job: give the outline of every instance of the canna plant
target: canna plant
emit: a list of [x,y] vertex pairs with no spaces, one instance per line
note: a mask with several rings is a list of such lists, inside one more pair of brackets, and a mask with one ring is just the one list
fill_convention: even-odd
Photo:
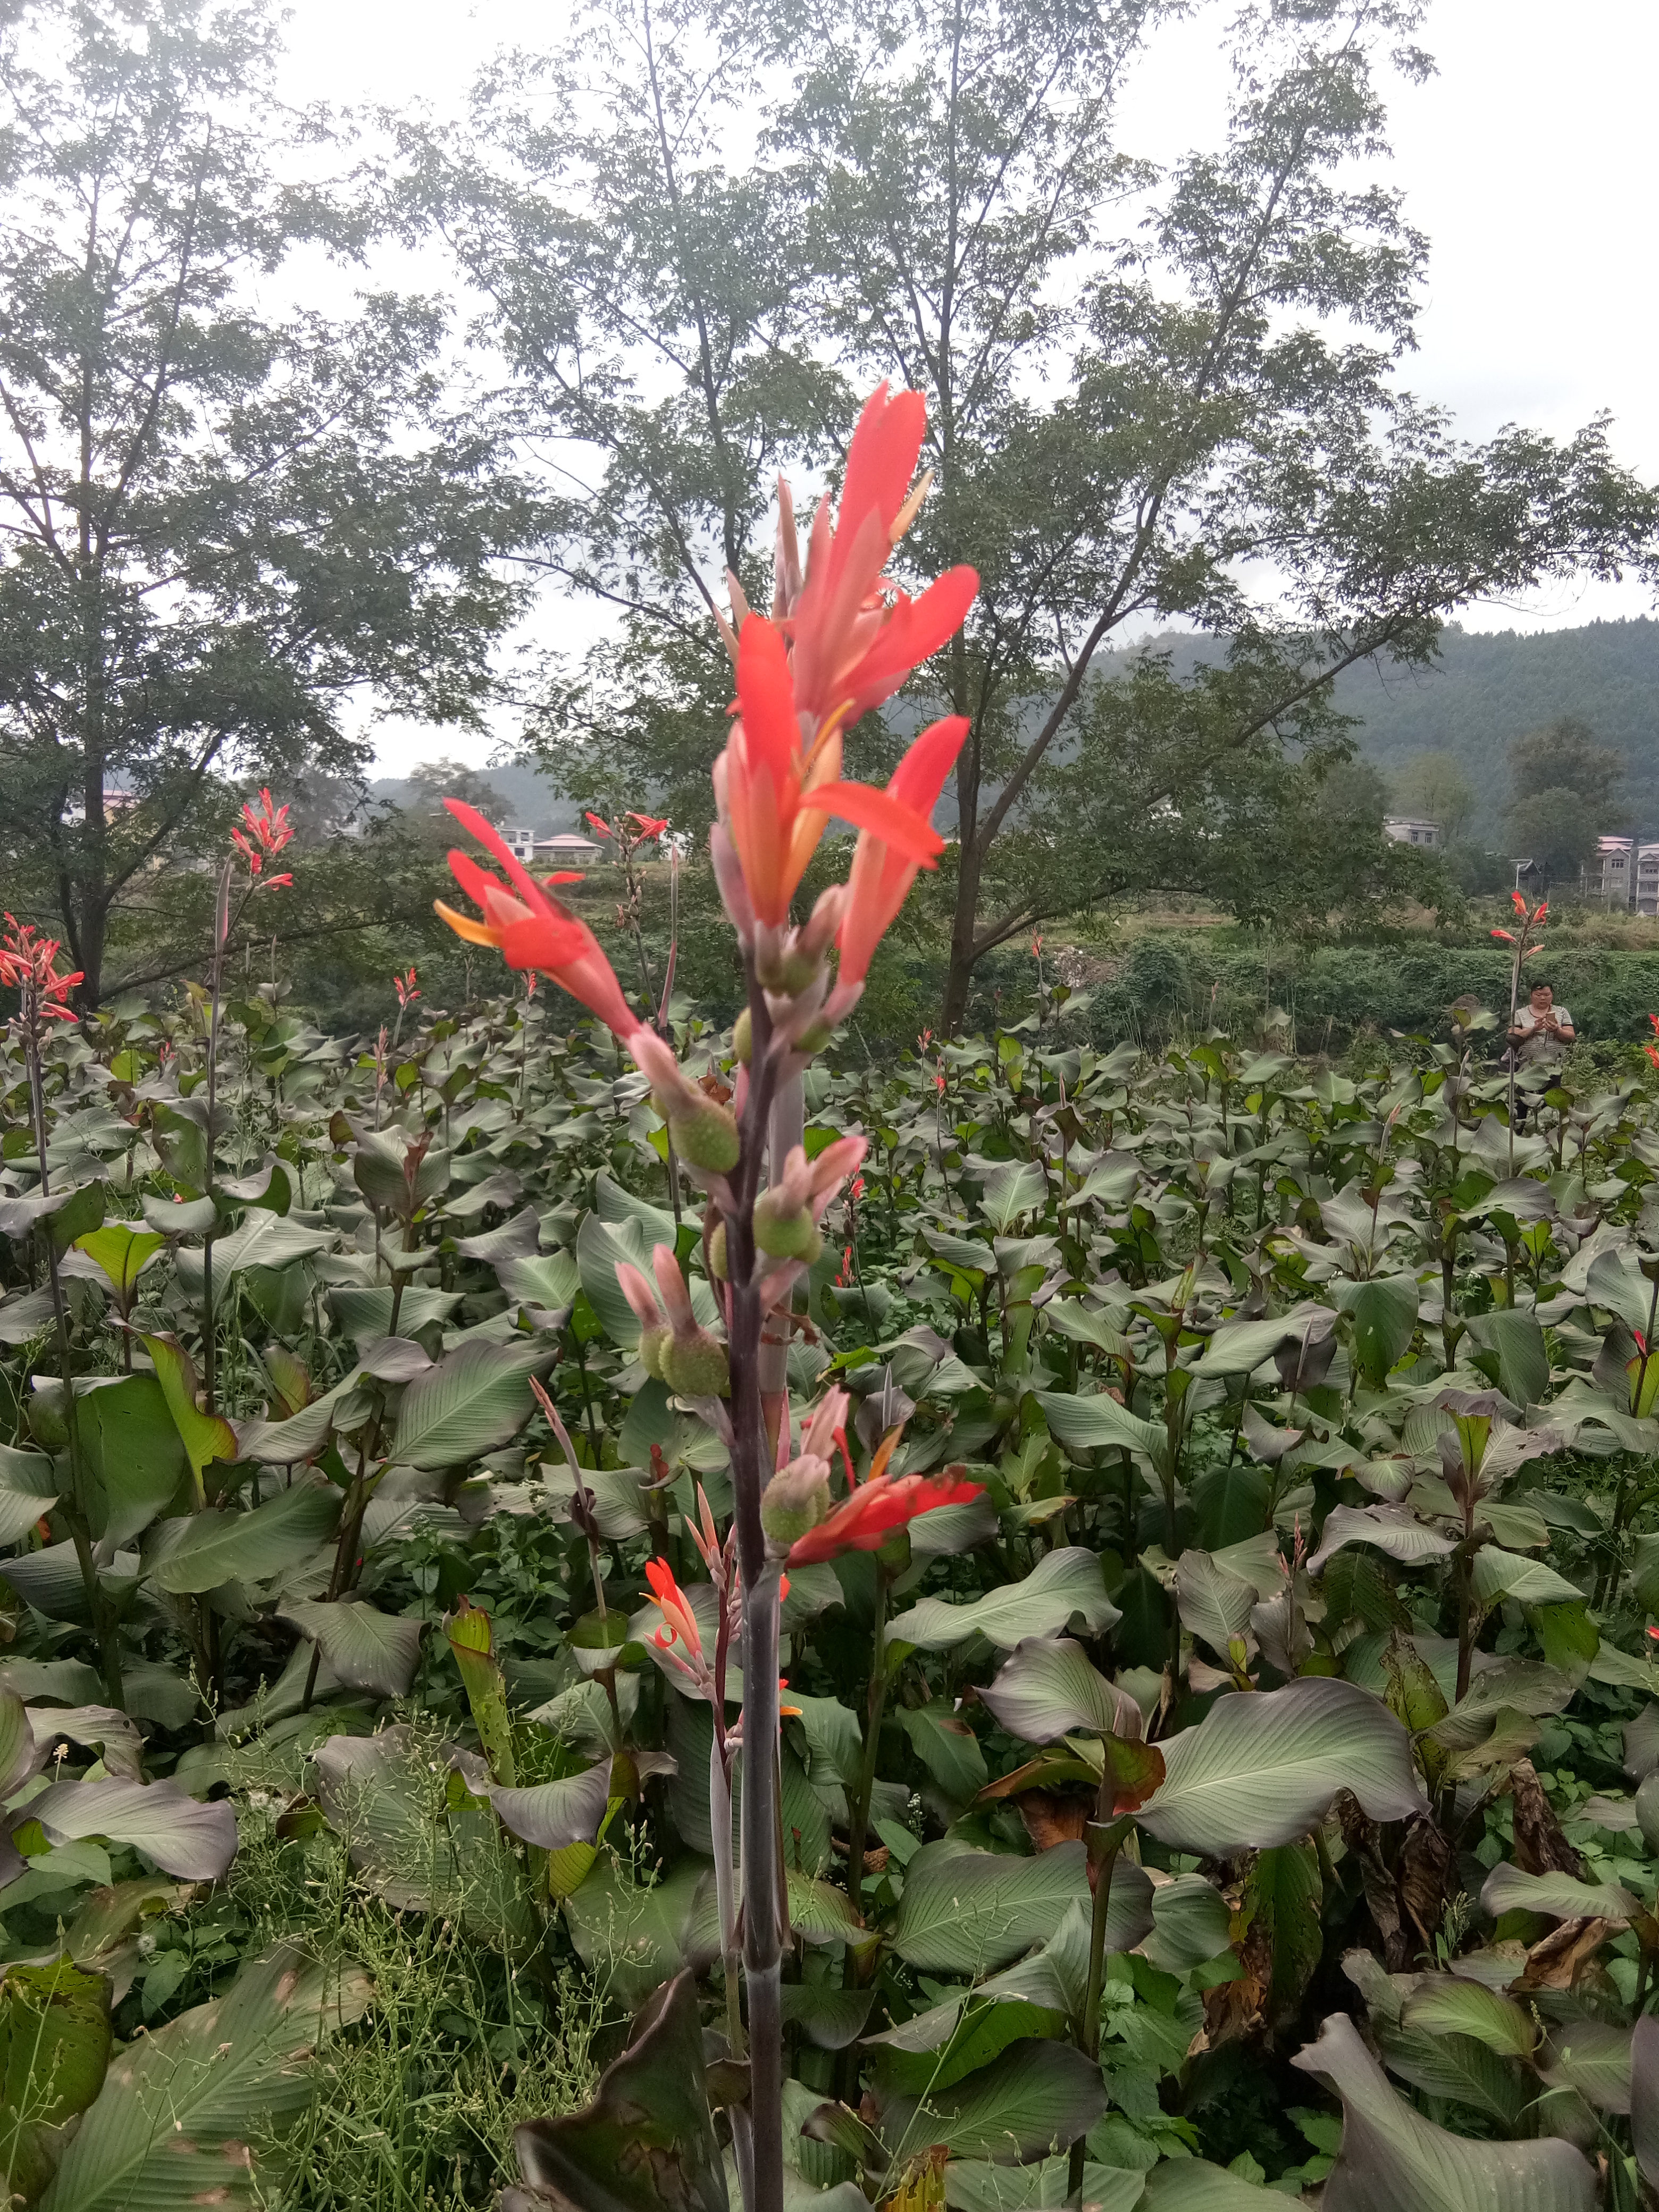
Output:
[[[809,1162],[802,1146],[802,1075],[858,1001],[874,950],[902,906],[919,867],[933,866],[944,842],[928,818],[968,727],[959,716],[933,724],[913,743],[884,792],[842,777],[845,733],[957,631],[974,596],[972,571],[955,569],[913,601],[883,576],[927,489],[910,488],[925,428],[921,397],[881,387],[865,407],[850,447],[840,507],[819,504],[804,563],[785,492],[771,617],[749,611],[732,578],[732,624],[722,628],[735,669],[736,717],[713,775],[719,820],[710,839],[716,879],[740,950],[747,999],[736,1042],[741,1068],[729,1106],[689,1079],[668,1042],[635,1017],[590,931],[528,875],[474,810],[451,799],[448,811],[506,867],[511,889],[457,852],[450,866],[483,920],[439,908],[458,933],[561,984],[614,1030],[647,1078],[677,1158],[708,1191],[701,1237],[718,1289],[719,1328],[699,1321],[675,1250],[659,1244],[653,1254],[655,1289],[630,1268],[622,1285],[641,1323],[641,1361],[727,1443],[732,1476],[735,1578],[743,1651],[741,1917],[747,2039],[729,2014],[731,2057],[747,2059],[748,2097],[736,2110],[739,2169],[749,2212],[777,2212],[783,2201],[781,1961],[788,1921],[780,1847],[779,1619],[786,1568],[878,1545],[918,1515],[978,1493],[953,1474],[892,1479],[883,1471],[832,1505],[830,1445],[845,1404],[833,1391],[796,1434],[787,1382],[795,1287],[823,1244],[819,1220],[865,1157],[862,1138],[844,1138]],[[860,831],[847,884],[823,892],[804,923],[791,920],[791,901],[833,815]],[[723,1709],[714,1711],[716,1791],[730,1802]],[[736,1923],[722,1902],[722,1951],[731,1958]],[[729,1865],[717,1815],[717,1869]]]

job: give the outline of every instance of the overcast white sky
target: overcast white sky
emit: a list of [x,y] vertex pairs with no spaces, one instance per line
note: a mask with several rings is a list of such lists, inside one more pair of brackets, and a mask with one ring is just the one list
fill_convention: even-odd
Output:
[[[1408,212],[1433,245],[1430,288],[1407,381],[1422,395],[1451,407],[1464,435],[1481,438],[1511,420],[1566,435],[1601,408],[1612,412],[1617,454],[1648,477],[1659,477],[1659,302],[1655,286],[1654,87],[1659,83],[1659,8],[1650,0],[1437,0],[1424,35],[1439,73],[1426,87],[1401,90],[1391,118],[1395,180],[1407,190]],[[441,112],[453,106],[477,66],[501,45],[537,46],[557,21],[561,0],[292,0],[288,88],[292,96],[345,104],[426,100]],[[1134,77],[1122,110],[1122,143],[1156,160],[1170,159],[1193,143],[1216,143],[1228,87],[1216,42],[1216,0],[1188,23],[1161,33]],[[1561,587],[1531,603],[1484,608],[1465,620],[1474,629],[1552,628],[1651,611],[1649,592],[1635,584]],[[488,753],[443,732],[388,730],[380,749],[384,771],[395,774],[438,751]]]

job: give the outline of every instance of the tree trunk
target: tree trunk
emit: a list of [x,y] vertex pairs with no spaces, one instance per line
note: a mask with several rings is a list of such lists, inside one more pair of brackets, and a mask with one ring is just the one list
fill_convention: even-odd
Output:
[[964,1023],[975,958],[975,942],[981,872],[980,857],[976,844],[964,840],[960,849],[959,875],[941,1023],[946,1036],[957,1035]]

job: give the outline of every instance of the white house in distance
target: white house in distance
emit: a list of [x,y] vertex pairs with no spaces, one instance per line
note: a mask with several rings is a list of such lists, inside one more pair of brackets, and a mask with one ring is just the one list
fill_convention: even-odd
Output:
[[538,838],[528,827],[496,824],[501,836],[516,859],[527,866],[539,863],[546,870],[587,869],[605,858],[605,848],[598,842],[571,832]]
[[1386,817],[1382,824],[1384,835],[1391,841],[1425,848],[1439,849],[1443,842],[1441,826],[1437,822],[1412,817]]

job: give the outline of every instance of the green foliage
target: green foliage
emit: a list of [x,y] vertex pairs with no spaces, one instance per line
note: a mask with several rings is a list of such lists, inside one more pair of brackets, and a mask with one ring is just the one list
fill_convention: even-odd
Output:
[[[836,1200],[787,1376],[794,1423],[841,1377],[856,1471],[892,1428],[895,1478],[961,1466],[979,1492],[838,1561],[790,1570],[780,1803],[789,1929],[781,2051],[799,2185],[918,2189],[991,2203],[994,2175],[1068,2176],[1127,2206],[1319,2183],[1355,2207],[1431,2184],[1456,2212],[1503,2188],[1577,2212],[1588,2126],[1622,2163],[1648,2092],[1634,2043],[1659,1874],[1650,1844],[1659,1689],[1644,1633],[1658,1505],[1641,1352],[1654,1296],[1654,1096],[1636,1075],[1603,1088],[1567,1072],[1511,1132],[1506,1079],[1459,1042],[1420,1038],[1346,1075],[1210,1033],[1158,1055],[1059,1040],[1042,1022],[871,1062],[852,1051],[811,1071],[808,1148],[854,1127],[870,1137],[858,1200]],[[623,2203],[617,2134],[650,2102],[682,2196],[719,2202],[721,2133],[745,2083],[718,1862],[732,1833],[707,1699],[669,1655],[646,1563],[670,1565],[710,1658],[717,1603],[684,1518],[732,1513],[720,1415],[647,1376],[616,1270],[678,1240],[657,1117],[608,1044],[538,1002],[532,1031],[507,1005],[410,1017],[401,1083],[298,1028],[280,1091],[251,1022],[222,1034],[217,1132],[190,1119],[203,1046],[169,1013],[131,1006],[51,1039],[44,1068],[52,1195],[95,1188],[105,1227],[165,1239],[131,1282],[55,1241],[32,1154],[5,1143],[0,1316],[30,1312],[49,1254],[65,1268],[70,1395],[42,1329],[5,1339],[6,1652],[0,1662],[0,1964],[36,1975],[64,1959],[113,2033],[107,2076],[53,2076],[87,2113],[74,2137],[30,2088],[28,2154],[50,2204],[164,2202],[173,2172],[146,2119],[161,2090],[189,2118],[188,2186],[314,2206],[478,2203],[510,2182],[522,2122],[521,2201],[570,2195],[576,2172]],[[1332,2048],[1346,1972],[1382,2063]],[[686,1013],[679,1042],[727,1082],[731,1041]],[[678,1243],[702,1327],[719,1314],[688,1220]],[[22,1131],[23,1067],[0,1047],[0,1108]],[[67,1505],[101,1514],[84,1575]],[[1286,2069],[1304,2045],[1336,2106]],[[623,2014],[673,1989],[629,2045]]]

